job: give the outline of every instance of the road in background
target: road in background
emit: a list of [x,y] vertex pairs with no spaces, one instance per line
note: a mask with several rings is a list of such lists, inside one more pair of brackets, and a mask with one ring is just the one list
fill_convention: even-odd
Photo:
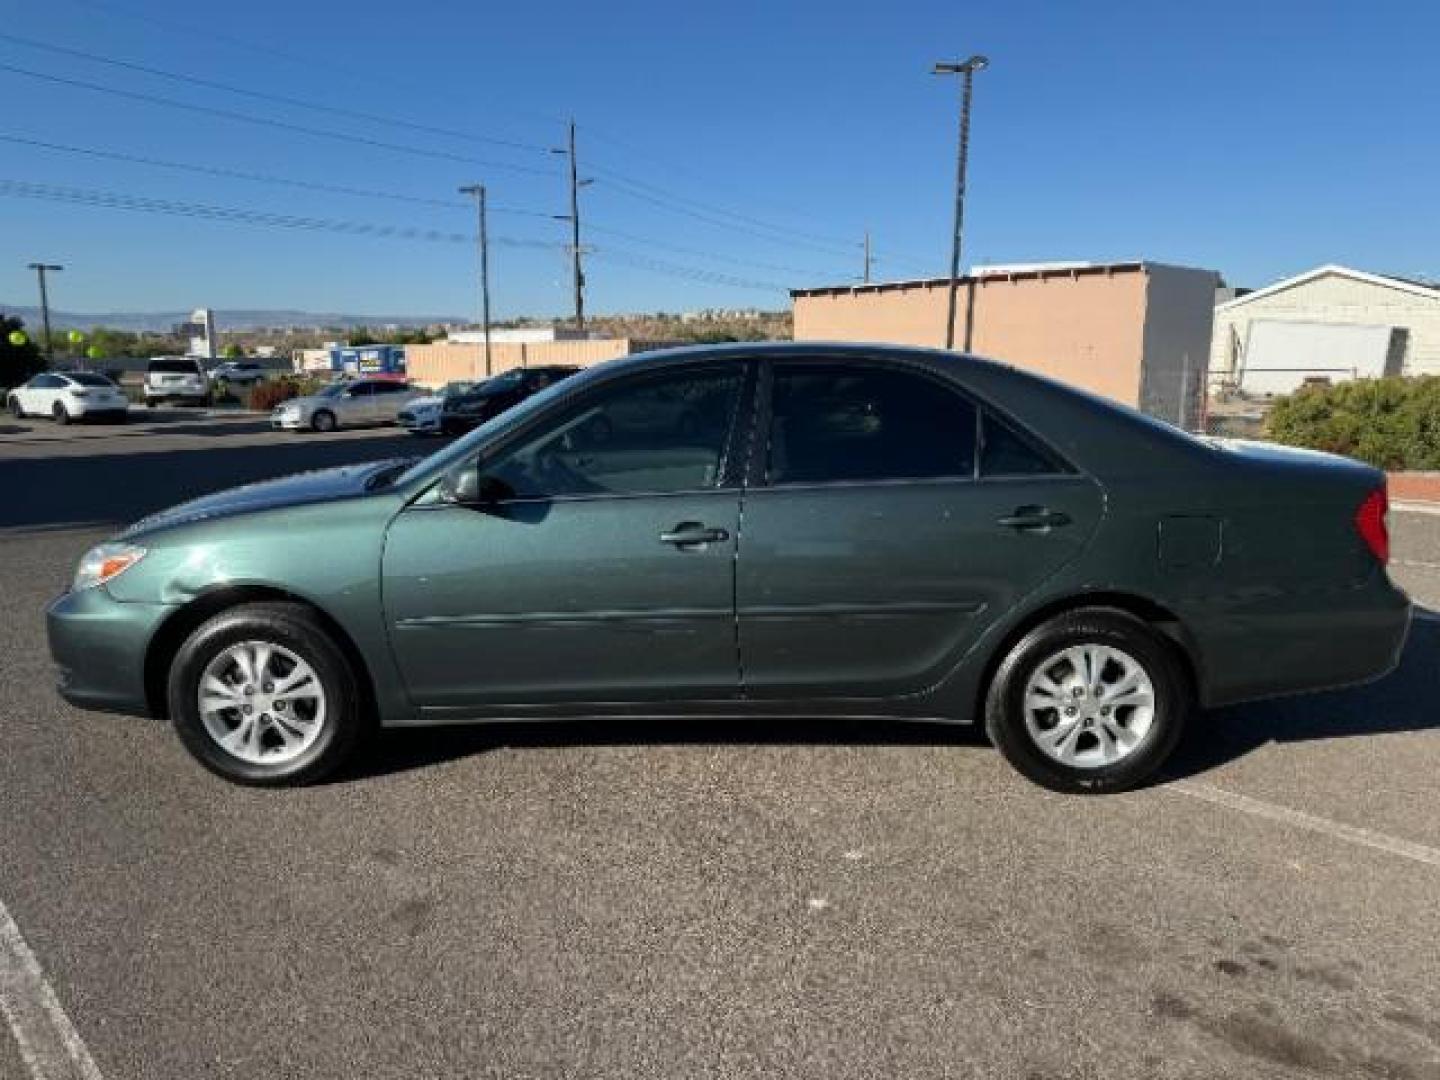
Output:
[[[1166,782],[1130,795],[1092,799],[1054,796],[1024,783],[975,735],[945,727],[804,722],[601,722],[394,733],[342,780],[302,791],[261,792],[227,786],[193,765],[164,724],[75,711],[55,697],[40,615],[85,548],[124,522],[194,494],[269,475],[432,447],[392,431],[280,436],[250,421],[192,419],[154,428],[0,431],[0,589],[9,617],[0,621],[0,894],[105,1077],[304,1077],[747,1076],[1437,1077],[1440,1073],[1440,870],[1419,855],[1440,851],[1439,622],[1418,621],[1401,670],[1373,687],[1213,712],[1198,719]],[[1396,577],[1426,603],[1440,606],[1440,516],[1395,515]],[[25,1073],[0,1032],[0,1078]]]

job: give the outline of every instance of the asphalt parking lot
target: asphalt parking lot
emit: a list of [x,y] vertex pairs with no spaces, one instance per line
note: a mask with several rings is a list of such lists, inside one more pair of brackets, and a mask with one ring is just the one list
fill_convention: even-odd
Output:
[[[66,1018],[61,1044],[20,1046],[0,1031],[0,1077],[827,1077],[1440,1077],[1440,621],[1418,619],[1401,669],[1372,687],[1199,716],[1166,781],[1129,795],[1082,800],[1049,794],[1020,781],[976,735],[952,728],[791,723],[601,723],[388,734],[355,772],[316,789],[264,792],[229,787],[195,767],[163,724],[74,711],[54,695],[41,614],[83,550],[122,523],[195,494],[266,476],[431,448],[392,430],[315,435],[270,433],[258,419],[161,413],[118,427],[55,428],[43,422],[0,423],[0,686],[0,999],[26,1023]],[[1394,574],[1424,606],[1440,608],[1440,515],[1396,513]],[[36,969],[14,962],[19,938]]]

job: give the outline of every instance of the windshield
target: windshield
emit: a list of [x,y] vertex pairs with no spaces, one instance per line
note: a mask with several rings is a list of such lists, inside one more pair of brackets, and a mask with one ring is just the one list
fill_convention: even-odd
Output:
[[154,373],[184,373],[191,374],[196,373],[196,362],[181,358],[173,359],[157,359],[149,362],[148,371]]
[[450,381],[440,390],[440,397],[448,398],[462,395],[475,388],[478,384],[474,380]]
[[[548,387],[487,421],[456,442],[419,461],[395,482],[402,484],[442,472],[473,454],[479,444],[488,441],[497,435],[520,425],[562,395],[583,387],[591,373],[599,370],[605,365],[597,365],[574,377],[553,383]],[[487,388],[498,380],[491,380],[483,385]]]
[[512,388],[520,384],[524,377],[525,369],[514,369],[510,371],[482,382],[475,388],[483,392],[500,391]]
[[318,391],[316,396],[331,398],[339,397],[353,384],[345,382],[337,382],[329,385]]

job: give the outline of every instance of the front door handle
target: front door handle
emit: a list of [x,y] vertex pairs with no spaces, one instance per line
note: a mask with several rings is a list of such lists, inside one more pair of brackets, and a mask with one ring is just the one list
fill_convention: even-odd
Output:
[[727,541],[731,535],[725,529],[708,527],[698,522],[681,522],[671,530],[660,534],[660,542],[683,548]]
[[1072,520],[1070,516],[1062,511],[1051,511],[1044,507],[1036,506],[1022,506],[1015,509],[1014,514],[998,518],[997,525],[1021,531],[1044,531],[1069,524]]

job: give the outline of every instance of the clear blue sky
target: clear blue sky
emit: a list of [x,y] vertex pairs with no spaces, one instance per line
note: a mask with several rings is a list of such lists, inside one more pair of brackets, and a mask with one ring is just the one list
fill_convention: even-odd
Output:
[[[538,215],[492,215],[495,314],[563,314],[570,306],[562,224],[542,216],[565,211],[564,159],[546,154],[572,113],[579,125],[585,220],[640,239],[591,232],[590,309],[613,311],[786,305],[784,292],[664,275],[618,261],[642,258],[783,287],[858,279],[862,230],[873,229],[881,279],[943,273],[948,254],[957,86],[927,73],[933,60],[986,52],[993,65],[978,77],[965,262],[1146,258],[1217,269],[1233,283],[1253,285],[1326,261],[1379,271],[1440,276],[1440,82],[1434,64],[1440,4],[1379,2],[981,2],[477,3],[424,0],[381,4],[255,0],[242,5],[153,0],[0,2],[0,32],[148,66],[457,132],[431,133],[236,96],[0,40],[0,65],[495,163],[487,165],[406,154],[161,107],[0,70],[0,135],[425,198],[449,199],[459,183],[485,180],[493,203]],[[272,307],[398,314],[474,312],[475,262],[471,246],[215,222],[0,196],[0,302],[34,303],[33,259],[64,263],[51,303],[77,310]],[[320,192],[85,157],[0,140],[0,179],[282,214],[468,234],[474,217],[465,209]],[[540,146],[522,150],[459,137],[464,133]],[[552,247],[504,247],[507,238]]]

